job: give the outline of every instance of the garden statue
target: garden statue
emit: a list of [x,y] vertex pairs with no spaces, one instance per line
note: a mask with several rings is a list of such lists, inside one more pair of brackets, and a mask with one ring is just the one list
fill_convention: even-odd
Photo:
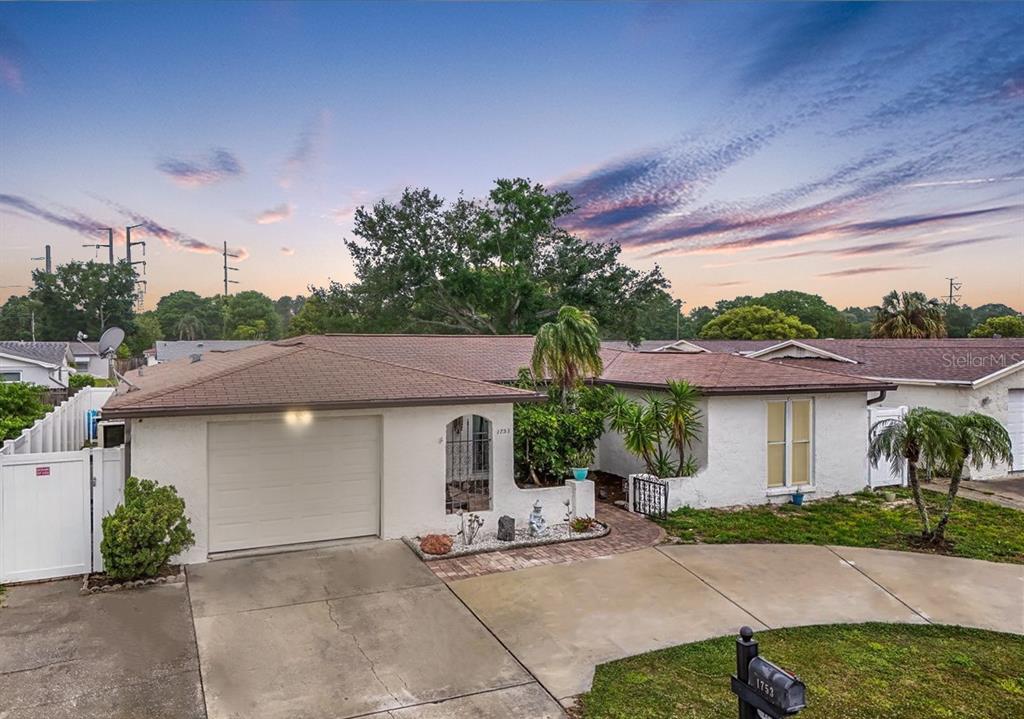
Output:
[[462,529],[460,533],[463,535],[463,540],[466,546],[471,546],[479,530],[486,521],[473,512],[467,516],[464,512],[461,516],[462,520]]
[[546,521],[542,515],[540,500],[537,500],[529,517],[529,533],[531,537],[537,537],[547,535]]

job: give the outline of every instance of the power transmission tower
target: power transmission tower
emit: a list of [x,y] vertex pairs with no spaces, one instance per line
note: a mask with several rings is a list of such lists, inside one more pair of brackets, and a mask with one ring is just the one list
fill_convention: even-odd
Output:
[[947,304],[952,305],[958,303],[962,296],[958,292],[962,287],[962,283],[956,281],[957,277],[947,277],[949,284],[948,297]]
[[229,279],[228,272],[231,271],[236,271],[240,268],[228,266],[228,257],[238,258],[238,254],[228,253],[227,242],[224,242],[222,254],[223,258],[223,268],[224,296],[229,296],[229,284],[238,284],[238,281]]
[[91,244],[83,244],[83,247],[93,247],[97,249],[101,249],[106,248],[108,251],[108,258],[109,264],[114,265],[114,251],[113,228],[99,228],[108,231],[108,239],[107,243]]
[[45,261],[45,270],[47,274],[52,274],[52,263],[51,246],[47,244],[45,247],[45,251],[44,256],[30,258],[34,261]]
[[[143,254],[145,257],[146,245],[146,240],[133,241],[131,238],[131,230],[144,226],[141,224],[135,224],[137,225],[127,226],[125,234],[126,252],[126,260],[129,266],[133,269],[135,265],[142,265],[142,274],[145,275],[147,270],[147,265],[146,260],[132,261],[132,246],[141,246]],[[138,288],[137,309],[142,310],[143,300],[148,283],[145,279],[139,279],[135,281]]]

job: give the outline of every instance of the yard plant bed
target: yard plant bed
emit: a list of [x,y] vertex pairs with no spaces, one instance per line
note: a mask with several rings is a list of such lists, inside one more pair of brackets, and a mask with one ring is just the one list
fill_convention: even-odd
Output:
[[168,565],[160,570],[156,577],[127,580],[114,579],[101,572],[86,575],[84,579],[81,594],[91,594],[101,592],[117,591],[158,584],[177,583],[185,581],[185,571],[183,565]]
[[[829,625],[756,632],[761,655],[795,673],[807,686],[807,707],[799,716],[803,719],[833,719],[844,716],[859,719],[1000,719],[1024,714],[1024,637],[958,627],[934,625],[869,624]],[[735,671],[735,637],[729,636],[648,653],[598,666],[591,691],[581,697],[574,714],[581,719],[736,719],[738,702],[730,690],[729,678]]]
[[420,538],[403,537],[403,541],[424,561],[432,561],[488,552],[599,538],[608,534],[610,530],[608,526],[595,520],[592,528],[584,532],[572,532],[568,524],[551,525],[547,534],[539,537],[530,537],[527,529],[516,529],[515,540],[507,541],[498,540],[494,534],[480,534],[471,546],[463,544],[460,537],[456,537],[451,551],[442,555],[427,554],[420,549]]
[[[947,543],[941,546],[923,545],[920,541],[920,523],[909,489],[895,489],[896,501],[888,503],[881,492],[865,492],[806,503],[799,507],[791,504],[767,505],[737,509],[678,509],[660,522],[668,534],[686,543],[765,543],[826,544],[948,554],[955,556],[1001,562],[1024,564],[1024,512],[985,502],[958,498],[946,534]],[[943,494],[925,491],[925,496],[930,508],[937,511],[944,498]]]

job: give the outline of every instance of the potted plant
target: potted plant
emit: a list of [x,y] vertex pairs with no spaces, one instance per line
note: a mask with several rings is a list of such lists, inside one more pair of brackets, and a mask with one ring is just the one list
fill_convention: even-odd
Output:
[[580,481],[586,480],[589,472],[588,467],[593,458],[593,449],[579,449],[569,455],[569,461],[571,465],[571,470],[575,480]]
[[801,506],[803,502],[805,494],[798,489],[791,495],[791,503],[797,506]]

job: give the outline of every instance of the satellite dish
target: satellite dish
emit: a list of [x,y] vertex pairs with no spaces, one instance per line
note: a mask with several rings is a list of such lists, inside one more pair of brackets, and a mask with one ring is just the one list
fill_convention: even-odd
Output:
[[106,358],[113,355],[124,340],[125,336],[125,332],[121,328],[115,327],[111,327],[104,331],[98,343],[99,356]]

